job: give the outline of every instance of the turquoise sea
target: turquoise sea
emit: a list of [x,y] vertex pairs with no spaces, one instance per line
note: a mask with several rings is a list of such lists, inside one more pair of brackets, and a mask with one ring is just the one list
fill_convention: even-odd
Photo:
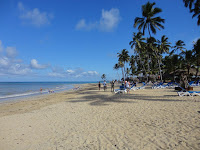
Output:
[[[75,86],[72,86],[76,84],[95,83],[96,82],[0,82],[0,102],[4,102],[10,100],[22,97],[38,95],[43,94],[47,94],[49,90],[51,90],[55,92],[58,92],[71,89]],[[40,90],[42,87],[42,93]]]

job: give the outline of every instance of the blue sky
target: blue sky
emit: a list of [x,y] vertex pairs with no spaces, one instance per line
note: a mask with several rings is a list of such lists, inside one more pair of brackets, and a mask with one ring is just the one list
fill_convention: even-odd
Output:
[[[141,6],[149,1],[146,0],[58,0],[0,0],[0,15],[1,19],[0,32],[0,81],[98,81],[104,72],[108,79],[118,79],[117,73],[113,69],[114,64],[117,63],[117,53],[124,49],[129,50],[130,54],[134,54],[129,45],[132,38],[132,33],[138,31],[133,27],[134,17],[142,17]],[[190,14],[188,8],[185,8],[182,0],[150,0],[150,2],[156,2],[156,6],[164,11],[158,15],[165,19],[165,29],[157,32],[155,36],[159,40],[163,34],[169,37],[169,41],[173,44],[178,40],[183,40],[186,44],[186,49],[192,49],[192,42],[200,37],[200,27],[197,26],[197,18],[192,19],[192,14]]]

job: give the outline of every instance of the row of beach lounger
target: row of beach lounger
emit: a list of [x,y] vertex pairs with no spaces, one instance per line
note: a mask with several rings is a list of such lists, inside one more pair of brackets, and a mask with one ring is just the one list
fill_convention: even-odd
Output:
[[[152,89],[167,88],[173,88],[178,87],[182,90],[180,91],[177,92],[179,96],[200,96],[200,91],[188,91],[180,86],[178,83],[170,82],[166,84],[165,84],[161,82],[162,83],[154,84],[152,87]],[[199,79],[196,83],[193,81],[192,81],[188,83],[189,85],[190,86],[194,86],[192,87],[196,86],[200,86]]]
[[[200,91],[188,91],[180,86],[178,83],[170,82],[166,84],[165,84],[161,82],[162,83],[154,84],[152,87],[152,89],[167,88],[171,88],[180,87],[181,89],[182,90],[177,92],[179,96],[200,96]],[[134,90],[144,89],[146,85],[143,81],[143,85],[140,87],[136,87],[136,85],[134,84],[130,87],[132,88],[128,88],[128,89],[123,86],[120,86],[120,88],[113,91],[117,94],[118,92],[118,94],[121,93],[126,93],[130,90],[136,91]],[[188,84],[191,86],[200,86],[199,79],[196,83],[193,81],[189,82]]]
[[[159,82],[161,83],[155,84],[152,86],[152,89],[166,88],[174,88],[178,86],[177,83],[171,82],[170,82],[166,84],[163,83],[163,82]],[[188,83],[190,87],[191,86],[193,87],[196,86],[200,86],[199,79],[197,82],[193,81],[192,81]]]

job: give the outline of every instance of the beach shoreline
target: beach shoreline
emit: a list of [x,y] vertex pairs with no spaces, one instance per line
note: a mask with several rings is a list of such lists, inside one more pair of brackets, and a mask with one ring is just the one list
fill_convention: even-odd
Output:
[[[150,86],[143,90],[132,91],[128,94],[115,94],[110,91],[109,83],[107,91],[99,90],[97,84],[83,84],[80,89],[67,91],[60,93],[56,93],[14,103],[0,104],[0,146],[2,150],[49,149],[199,149],[200,123],[199,108],[200,100],[198,96],[192,97],[179,97],[173,89],[150,89]],[[195,89],[199,90],[199,87]]]
[[[38,104],[41,102],[42,103],[43,103],[42,107],[48,106],[49,104],[53,104],[61,101],[54,101],[50,103],[50,102],[45,103],[44,101],[50,99],[50,97],[59,95],[60,94],[67,93],[71,94],[75,92],[74,88],[79,87],[79,88],[83,88],[84,87],[89,85],[87,84],[94,84],[92,83],[86,83],[84,84],[72,84],[73,88],[67,89],[68,90],[63,90],[52,93],[44,93],[46,94],[41,93],[41,94],[18,97],[11,99],[5,100],[0,102],[0,117],[6,115],[8,115],[17,113],[21,112],[20,109],[22,107],[32,107],[28,105],[35,105],[34,102]],[[38,109],[41,107],[38,108],[36,107],[33,108]],[[34,110],[35,109],[30,109],[30,111]],[[19,108],[17,112],[17,110],[18,106]],[[14,110],[16,111],[13,111]],[[9,113],[10,112],[12,113]]]

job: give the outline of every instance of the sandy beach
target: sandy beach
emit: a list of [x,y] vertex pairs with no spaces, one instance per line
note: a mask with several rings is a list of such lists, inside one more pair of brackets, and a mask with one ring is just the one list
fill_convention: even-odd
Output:
[[[137,150],[142,149],[152,150],[156,149],[191,150],[196,150],[200,149],[200,96],[190,97],[179,97],[173,89],[150,89],[150,86],[143,90],[132,91],[128,94],[117,94],[111,93],[109,88],[104,92],[103,90],[99,91],[96,84],[82,85],[80,89],[75,91],[69,91],[36,97],[16,102],[0,104],[0,150],[49,150],[88,149],[133,149]],[[200,88],[195,87],[194,90],[200,90]]]

